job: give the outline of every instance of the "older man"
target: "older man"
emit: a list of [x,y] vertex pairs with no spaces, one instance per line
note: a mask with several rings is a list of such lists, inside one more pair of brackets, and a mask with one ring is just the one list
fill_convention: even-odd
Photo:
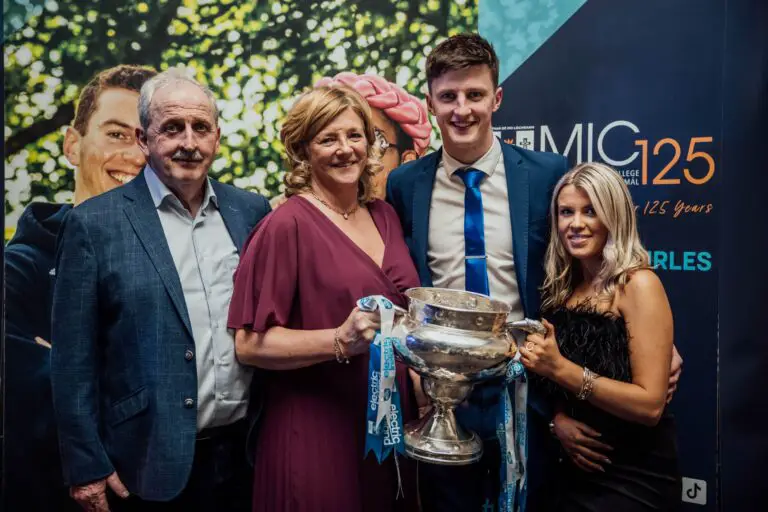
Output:
[[[6,272],[6,414],[5,481],[4,504],[6,510],[53,510],[60,512],[78,509],[63,486],[51,395],[50,362],[52,269],[54,265],[56,239],[65,216],[72,208],[72,204],[36,202],[28,205],[19,220],[15,235],[5,248]],[[100,72],[86,84],[79,97],[73,122],[67,129],[63,146],[63,154],[75,168],[75,206],[94,196],[117,187],[139,173],[146,160],[135,142],[135,130],[139,126],[138,105],[139,91],[146,81],[158,73],[152,68],[129,65],[120,65]]]
[[218,111],[212,93],[177,69],[156,75],[142,87],[139,102],[140,124],[136,137],[148,164],[139,176],[125,186],[87,201],[67,215],[59,243],[53,301],[52,381],[65,479],[75,500],[87,510],[231,510],[248,510],[250,477],[245,460],[245,436],[253,417],[248,408],[251,374],[235,360],[233,339],[225,324],[232,288],[232,276],[248,233],[269,210],[266,198],[209,180],[208,171],[219,147]]

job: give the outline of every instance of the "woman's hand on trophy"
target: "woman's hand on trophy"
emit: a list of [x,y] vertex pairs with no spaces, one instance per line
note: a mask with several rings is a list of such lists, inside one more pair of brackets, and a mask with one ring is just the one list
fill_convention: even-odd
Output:
[[559,369],[564,359],[558,348],[554,326],[546,320],[542,320],[542,324],[546,327],[546,335],[534,333],[527,336],[524,344],[520,347],[521,361],[526,368],[538,374],[548,378],[553,376]]
[[380,327],[379,313],[369,312],[363,312],[359,308],[355,307],[342,325],[337,330],[339,342],[344,356],[348,358],[367,352],[369,344],[375,339],[375,336]]
[[606,454],[614,449],[612,447],[598,440],[601,434],[587,425],[576,420],[561,412],[555,415],[552,424],[552,432],[560,442],[565,452],[576,466],[585,471],[590,472],[598,471],[605,472],[603,464],[612,464]]

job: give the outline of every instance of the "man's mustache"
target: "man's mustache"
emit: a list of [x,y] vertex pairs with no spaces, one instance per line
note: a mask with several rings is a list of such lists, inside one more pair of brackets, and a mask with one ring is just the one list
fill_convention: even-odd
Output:
[[203,160],[203,156],[198,149],[191,151],[186,150],[182,149],[178,149],[172,156],[171,159],[174,160],[190,161],[199,162]]

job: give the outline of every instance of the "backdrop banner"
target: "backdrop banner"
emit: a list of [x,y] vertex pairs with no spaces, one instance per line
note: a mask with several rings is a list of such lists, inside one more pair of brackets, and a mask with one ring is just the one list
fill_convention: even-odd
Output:
[[675,318],[675,342],[684,359],[683,381],[670,407],[677,421],[681,469],[684,477],[682,498],[689,510],[716,510],[717,431],[718,265],[718,221],[720,214],[718,187],[721,175],[724,2],[712,0],[621,2],[609,0],[571,0],[560,2],[507,2],[500,0],[481,0],[479,6],[479,31],[492,42],[500,55],[504,100],[494,119],[494,128],[502,139],[530,149],[563,153],[572,165],[585,161],[601,161],[615,167],[629,187],[637,207],[641,237],[666,288]]

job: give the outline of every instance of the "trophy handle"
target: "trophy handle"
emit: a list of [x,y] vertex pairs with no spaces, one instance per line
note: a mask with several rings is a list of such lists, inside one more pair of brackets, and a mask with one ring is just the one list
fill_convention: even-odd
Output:
[[540,321],[527,318],[513,322],[509,322],[505,324],[505,329],[508,333],[512,330],[520,330],[532,334],[539,333],[537,334],[545,335],[547,331],[543,324]]

